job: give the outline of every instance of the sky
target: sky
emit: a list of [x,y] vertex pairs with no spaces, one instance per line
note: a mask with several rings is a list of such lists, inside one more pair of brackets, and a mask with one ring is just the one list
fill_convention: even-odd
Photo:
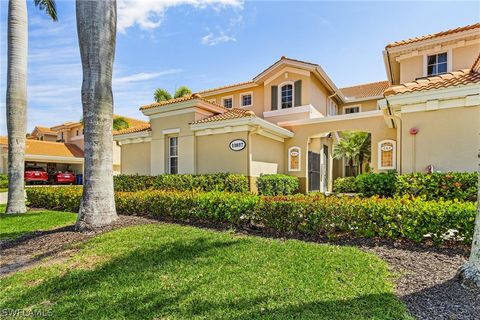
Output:
[[[171,92],[183,84],[195,91],[249,80],[283,56],[320,64],[338,87],[385,80],[386,75],[381,52],[387,43],[479,22],[480,2],[390,2],[260,1],[224,0],[118,0],[117,38],[113,79],[114,113],[144,119],[138,108],[153,101],[153,93],[156,88],[164,88]],[[82,76],[75,17],[75,2],[71,0],[57,0],[59,22],[53,22],[33,5],[33,0],[26,0],[28,5],[29,34],[28,79],[28,130],[32,130],[35,125],[50,126],[69,121],[79,121],[82,112],[80,91]],[[0,0],[0,135],[6,135],[5,108],[8,0]]]

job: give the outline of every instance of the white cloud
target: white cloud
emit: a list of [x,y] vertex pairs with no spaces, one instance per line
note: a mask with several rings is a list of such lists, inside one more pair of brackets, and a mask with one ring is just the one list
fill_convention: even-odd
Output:
[[190,5],[199,8],[211,7],[216,8],[228,7],[241,8],[243,4],[243,0],[118,0],[118,18],[117,27],[119,32],[124,33],[127,28],[137,25],[143,29],[154,29],[160,26],[163,20],[165,11],[170,7],[185,5]]
[[227,42],[236,42],[236,38],[235,38],[224,33],[224,31],[220,31],[216,36],[213,32],[210,32],[201,39],[201,43],[205,45],[214,46],[220,43]]
[[160,77],[161,76],[169,75],[174,74],[181,72],[181,70],[179,69],[170,69],[165,71],[148,73],[147,72],[143,72],[130,75],[116,78],[112,79],[115,84],[124,84],[133,82],[144,81]]

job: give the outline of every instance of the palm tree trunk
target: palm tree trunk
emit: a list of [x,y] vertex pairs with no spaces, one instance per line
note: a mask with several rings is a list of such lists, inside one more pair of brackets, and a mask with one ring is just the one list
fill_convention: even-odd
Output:
[[468,262],[461,268],[460,273],[461,278],[467,283],[470,283],[480,287],[480,165],[479,168],[478,194],[477,201],[477,213],[475,225],[475,230],[473,238],[472,247],[470,257]]
[[113,114],[112,73],[116,39],[116,0],[94,1],[88,1],[76,0],[77,27],[83,71],[82,96],[85,144],[85,159],[83,196],[76,226],[77,230],[89,230],[109,224],[117,218],[114,199],[112,158],[113,144],[112,128]]
[[28,43],[28,31],[27,8],[25,0],[10,0],[8,10],[8,60],[6,102],[6,111],[8,138],[8,174],[9,178],[8,187],[8,199],[6,213],[26,213],[24,185],[25,147],[26,139],[27,121],[26,117],[27,109],[27,65]]

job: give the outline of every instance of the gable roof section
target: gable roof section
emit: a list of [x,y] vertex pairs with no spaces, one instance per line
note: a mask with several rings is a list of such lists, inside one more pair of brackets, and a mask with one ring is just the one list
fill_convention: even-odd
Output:
[[56,137],[57,133],[57,132],[48,127],[39,126],[35,126],[34,131],[33,129],[32,133],[36,131],[37,132],[40,134],[55,135]]
[[343,94],[347,100],[353,100],[371,98],[377,98],[383,96],[383,92],[389,87],[389,83],[386,79],[384,81],[362,84],[354,86],[346,87],[339,89]]
[[436,33],[425,35],[404,40],[394,42],[387,44],[386,49],[414,43],[426,40],[428,40],[457,33],[478,29],[479,29],[480,32],[480,23],[477,23],[473,24],[444,31]]
[[[34,155],[53,156],[62,157],[79,158],[83,158],[84,154],[82,150],[77,146],[73,144],[54,142],[27,139],[25,153],[28,155]],[[8,141],[7,137],[3,136],[0,139],[0,145],[8,146]]]
[[147,131],[151,131],[151,127],[149,123],[145,123],[145,124],[138,126],[115,131],[113,131],[113,136],[120,135],[134,133],[142,132]]
[[207,89],[197,92],[197,94],[212,94],[213,92],[222,90],[227,89],[236,88],[234,87],[248,86],[250,85],[254,86],[257,84],[253,81],[252,80],[248,81],[232,84],[209,89]]
[[206,99],[201,97],[201,95],[197,94],[193,94],[188,96],[177,98],[172,99],[164,101],[152,103],[153,104],[145,105],[140,107],[140,111],[143,111],[159,107],[166,106],[178,103],[190,101],[195,100],[199,100],[208,103],[226,110],[224,107],[218,104],[211,102]]
[[236,119],[245,118],[252,118],[257,116],[252,112],[253,111],[235,108],[222,113],[210,116],[192,123],[190,124],[196,124],[214,122]]
[[384,92],[385,97],[399,94],[417,92],[435,89],[439,89],[474,84],[480,84],[480,72],[474,72],[471,68],[439,75],[416,80],[416,81],[391,87]]

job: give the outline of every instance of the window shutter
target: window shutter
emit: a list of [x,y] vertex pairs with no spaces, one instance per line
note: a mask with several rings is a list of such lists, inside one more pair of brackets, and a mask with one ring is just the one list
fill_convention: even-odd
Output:
[[302,81],[300,80],[294,82],[294,107],[301,106],[301,100],[302,90],[301,92],[302,86]]
[[277,110],[278,106],[278,86],[272,86],[271,89],[271,110]]

